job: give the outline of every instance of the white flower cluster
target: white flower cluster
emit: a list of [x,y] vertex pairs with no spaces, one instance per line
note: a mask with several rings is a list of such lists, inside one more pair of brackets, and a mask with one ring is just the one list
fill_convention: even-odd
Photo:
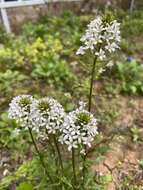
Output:
[[60,127],[63,121],[63,120],[65,113],[63,108],[61,104],[56,101],[56,100],[52,98],[47,97],[33,102],[31,112],[32,110],[32,118],[33,124],[36,128],[37,125],[42,131],[42,129],[46,129],[48,134],[55,134]]
[[82,41],[84,45],[79,48],[77,52],[77,55],[82,54],[80,55],[84,55],[86,50],[91,50],[91,52],[98,56],[99,59],[101,60],[105,59],[107,54],[110,53],[114,52],[118,47],[119,49],[120,35],[120,23],[119,23],[115,20],[109,23],[105,22],[102,17],[98,17],[89,24],[84,36],[81,39],[81,43]]
[[28,127],[33,128],[31,129],[37,132],[37,134],[38,138],[47,139],[48,135],[47,136],[45,132],[55,134],[57,130],[60,126],[63,120],[65,113],[63,108],[57,101],[53,99],[48,97],[37,100],[32,97],[33,96],[27,95],[22,95],[16,97],[11,101],[10,106],[8,113],[9,113],[9,118],[14,119],[23,127],[28,128]]
[[95,139],[94,138],[98,133],[97,128],[97,124],[96,120],[93,115],[84,109],[82,105],[79,108],[74,111],[71,112],[65,116],[64,121],[61,127],[61,132],[62,132],[60,137],[59,140],[62,144],[66,144],[68,147],[69,152],[72,148],[76,148],[81,147],[81,153],[84,153],[84,149],[86,145],[90,147],[91,146],[91,142]]
[[31,110],[31,106],[34,101],[34,98],[32,96],[28,95],[20,95],[22,96],[18,96],[14,98],[13,99],[10,104],[10,107],[8,113],[10,114],[8,114],[10,119],[15,119],[17,123],[18,122],[22,127],[31,127],[31,113],[30,115]]
[[10,104],[9,113],[9,118],[14,119],[23,127],[27,128],[29,127],[33,130],[37,132],[37,137],[43,139],[43,140],[48,138],[48,134],[56,134],[62,144],[68,145],[68,150],[71,150],[73,148],[81,148],[81,151],[83,154],[85,146],[91,146],[91,143],[98,132],[97,131],[97,124],[96,120],[92,114],[85,110],[85,104],[81,102],[79,108],[73,111],[66,114],[61,104],[56,101],[55,99],[47,97],[38,100],[29,95],[22,95],[14,98]]

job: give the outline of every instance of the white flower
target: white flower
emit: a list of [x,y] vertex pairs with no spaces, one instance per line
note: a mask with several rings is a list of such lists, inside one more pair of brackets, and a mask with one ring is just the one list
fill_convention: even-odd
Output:
[[98,74],[102,74],[105,70],[104,68],[100,68],[98,72],[100,73]]
[[120,34],[120,23],[119,23],[115,20],[113,21],[109,24],[107,24],[106,29],[105,36],[108,35],[108,39],[111,40],[109,39],[113,40],[112,39],[116,41],[116,42],[120,42],[121,39]]
[[109,61],[106,66],[108,67],[112,67],[114,64],[114,62],[113,61]]
[[66,144],[68,147],[69,152],[72,148],[77,148],[82,146],[81,153],[83,153],[85,145],[89,146],[90,148],[91,144],[91,143],[94,139],[94,138],[98,133],[97,128],[97,124],[96,120],[93,115],[84,109],[83,108],[83,102],[82,105],[80,105],[79,109],[76,109],[76,110],[69,113],[64,117],[64,121],[62,125],[61,126],[61,137],[60,135],[59,140],[62,144]]
[[85,149],[82,149],[80,152],[80,154],[86,155]]
[[86,106],[87,103],[83,102],[84,101],[79,101],[79,110],[83,110]]
[[102,59],[106,58],[105,51],[102,49],[100,49],[99,52],[97,52],[94,54],[98,56],[100,60],[104,60]]
[[106,50],[110,53],[114,52],[115,50],[119,48],[119,47],[116,43],[112,42],[114,43],[108,43],[105,47]]
[[77,55],[81,55],[79,54],[84,55],[85,53],[85,49],[82,47],[80,47],[76,53]]
[[89,49],[93,51],[95,48],[95,47],[97,44],[102,42],[101,38],[102,38],[101,34],[104,28],[103,29],[102,21],[100,17],[98,17],[98,18],[94,20],[89,24],[84,36],[81,39],[81,40],[84,44],[84,46],[82,46],[78,49],[77,54],[81,54],[82,56],[85,52],[85,50]]
[[33,102],[35,102],[34,98],[32,96],[28,95],[22,95],[18,96],[14,98],[13,99],[10,104],[9,110],[8,111],[8,115],[10,119],[15,119],[17,123],[18,123],[23,127],[27,128],[28,127],[32,127],[31,122],[31,113],[30,109],[31,111],[31,106]]
[[55,100],[51,98],[47,97],[46,97],[44,98],[43,98],[34,102],[31,107],[32,118],[33,124],[34,126],[39,128],[39,133],[40,131],[42,132],[41,135],[41,137],[44,131],[45,133],[45,131],[49,134],[55,134],[60,127],[63,121],[63,120],[65,113],[63,108],[62,105]]
[[100,60],[101,60],[105,59],[108,53],[112,53],[113,52],[117,49],[119,48],[120,36],[120,23],[119,23],[115,20],[109,23],[107,23],[100,17],[99,17],[94,20],[87,26],[87,30],[85,31],[85,35],[82,36],[81,41],[83,44],[84,45],[80,47],[77,52],[78,56],[79,54],[84,55],[87,49],[88,50],[89,50],[96,55],[97,55]]

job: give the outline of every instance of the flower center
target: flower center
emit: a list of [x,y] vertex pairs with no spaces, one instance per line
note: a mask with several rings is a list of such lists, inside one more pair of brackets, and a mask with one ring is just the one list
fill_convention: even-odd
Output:
[[77,117],[76,124],[79,125],[83,124],[86,125],[89,123],[91,119],[89,114],[87,113],[82,112],[78,114],[77,113]]
[[22,108],[27,112],[30,113],[30,107],[31,101],[28,97],[24,97],[23,99],[22,97],[19,103],[19,104],[21,107]]
[[50,111],[50,106],[48,102],[43,101],[39,102],[38,107],[38,109],[41,111],[39,112],[48,111],[46,110]]

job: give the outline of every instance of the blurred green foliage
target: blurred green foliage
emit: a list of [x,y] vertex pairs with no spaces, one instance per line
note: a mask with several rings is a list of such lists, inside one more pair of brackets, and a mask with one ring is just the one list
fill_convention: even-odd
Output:
[[107,92],[114,94],[118,94],[135,95],[142,95],[143,93],[143,66],[142,64],[137,62],[134,60],[131,61],[119,62],[114,66],[114,67],[112,71],[112,78],[105,80],[105,88]]

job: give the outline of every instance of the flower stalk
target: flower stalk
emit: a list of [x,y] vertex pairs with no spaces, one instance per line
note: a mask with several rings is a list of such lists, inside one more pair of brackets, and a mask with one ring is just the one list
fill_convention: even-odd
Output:
[[[95,71],[96,63],[98,58],[97,54],[94,58],[94,61],[93,62],[91,75],[90,86],[89,98],[88,103],[88,111],[91,112],[92,98],[93,87],[94,79]],[[85,176],[86,166],[85,167],[86,157],[86,152],[84,156],[83,154],[83,158],[82,173],[82,178],[83,182],[82,183],[84,187]],[[85,149],[86,151],[86,147],[85,145]]]
[[88,104],[88,111],[90,112],[91,111],[92,99],[93,86],[94,80],[95,71],[96,63],[98,56],[95,56],[93,63],[91,75],[90,86],[90,90]]
[[41,164],[43,167],[47,176],[52,183],[53,181],[48,171],[47,171],[45,163],[41,154],[34,139],[31,128],[29,126],[28,128],[29,132],[32,142],[37,153],[39,157],[39,161],[40,159]]
[[64,170],[63,165],[62,158],[59,146],[55,135],[53,135],[53,138],[54,142],[58,155],[60,165],[61,169],[61,173],[63,177]]
[[74,186],[74,190],[76,190],[77,181],[76,176],[75,163],[75,151],[73,147],[72,150],[72,164],[73,172]]

